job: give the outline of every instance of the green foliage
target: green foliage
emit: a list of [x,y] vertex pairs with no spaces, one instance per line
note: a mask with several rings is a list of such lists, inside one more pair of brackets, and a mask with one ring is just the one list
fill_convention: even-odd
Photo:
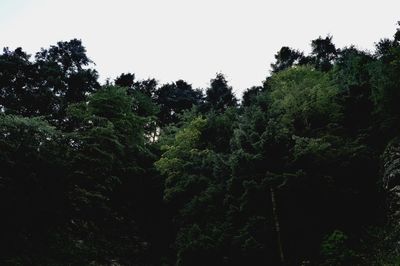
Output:
[[219,250],[221,250],[225,243],[224,234],[227,229],[224,224],[220,225],[214,225],[208,228],[203,229],[195,223],[186,227],[178,234],[177,239],[178,259],[176,264],[181,266],[186,265],[206,265],[210,263],[215,263],[220,265],[224,263],[224,259],[219,254]]
[[232,91],[232,89],[229,85],[224,75],[220,73],[218,73],[215,78],[210,80],[210,87],[206,91],[205,103],[203,107],[206,110],[213,110],[217,112],[221,112],[225,111],[228,107],[235,107],[237,103],[237,100]]
[[184,188],[188,188],[194,185],[195,180],[183,178],[183,173],[184,169],[191,157],[198,156],[207,152],[196,149],[200,138],[202,128],[205,126],[206,122],[202,117],[198,117],[187,126],[177,133],[174,142],[169,145],[162,146],[162,150],[165,151],[159,161],[157,161],[155,165],[160,172],[167,175],[165,186],[166,186],[165,195],[165,200],[171,200],[177,194],[182,193]]
[[358,247],[361,251],[359,256],[364,264],[367,264],[375,266],[383,266],[395,265],[399,264],[400,260],[400,251],[398,245],[400,231],[397,224],[387,224],[379,227],[372,227],[367,229],[363,237],[363,241],[359,247]]
[[79,102],[85,100],[88,93],[93,92],[100,87],[97,81],[97,72],[93,69],[87,67],[92,63],[87,56],[86,51],[80,40],[74,39],[67,42],[58,42],[56,46],[52,46],[48,49],[43,49],[35,55],[34,61],[31,61],[29,56],[19,48],[14,51],[10,51],[6,48],[0,58],[0,88],[1,94],[0,101],[1,111],[10,114],[18,114],[26,116],[44,116],[53,123],[61,126],[65,117],[65,110],[69,104]]
[[241,105],[246,107],[251,105],[254,104],[254,100],[255,100],[257,95],[263,90],[263,87],[259,86],[254,86],[250,88],[243,92],[242,101]]
[[156,100],[157,104],[160,106],[159,119],[160,126],[164,126],[169,124],[178,122],[178,115],[186,110],[190,110],[191,108],[200,104],[203,96],[201,91],[197,90],[193,90],[191,85],[182,80],[178,80],[176,83],[166,84],[161,87],[155,92]]
[[328,71],[332,68],[333,64],[333,62],[336,58],[337,54],[337,51],[335,46],[332,42],[332,36],[328,36],[324,38],[320,37],[319,38],[312,41],[311,44],[312,50],[311,54],[312,56],[312,60],[315,65],[316,69],[320,70],[321,71]]
[[303,53],[300,52],[296,50],[294,50],[286,46],[283,46],[278,52],[275,56],[276,63],[271,64],[272,72],[276,73],[277,72],[284,70],[293,66],[294,65],[299,63],[303,61],[304,59]]
[[344,233],[338,230],[334,230],[330,235],[326,237],[322,243],[321,248],[321,254],[325,260],[321,265],[337,266],[344,265],[356,265],[355,259],[356,255],[355,252],[348,248],[347,244],[348,238]]
[[331,123],[337,123],[341,115],[341,108],[337,101],[338,89],[331,80],[328,75],[310,68],[300,67],[279,73],[270,80],[271,91],[267,96],[270,102],[269,111],[273,121],[270,121],[279,126],[283,132],[292,133],[302,132],[324,127]]
[[0,56],[0,207],[2,217],[0,224],[0,265],[258,265],[399,265],[398,231],[399,192],[399,80],[400,37],[398,29],[393,38],[379,41],[375,53],[361,51],[352,46],[337,50],[330,36],[313,40],[311,55],[284,46],[278,53],[270,75],[260,87],[252,87],[244,92],[241,107],[222,73],[213,78],[204,94],[183,80],[159,86],[155,79],[137,81],[132,73],[123,74],[100,88],[95,71],[80,40],[61,42],[37,53],[33,59],[20,48],[12,51],[6,48]]
[[371,98],[376,107],[377,120],[381,123],[381,128],[384,132],[392,137],[397,136],[399,130],[398,126],[399,116],[399,106],[396,100],[400,97],[399,92],[399,76],[398,74],[400,70],[400,45],[396,42],[389,42],[389,47],[380,55],[379,60],[375,61],[370,67],[371,77],[371,83],[372,89],[371,94]]
[[37,254],[47,254],[47,237],[52,234],[65,220],[67,208],[66,201],[67,180],[66,171],[68,165],[67,154],[69,149],[62,138],[61,132],[57,131],[46,122],[39,118],[27,118],[11,115],[0,115],[0,202],[3,218],[0,223],[2,238],[0,242],[1,249],[0,256],[2,263],[8,261],[6,265],[42,264],[41,257]]

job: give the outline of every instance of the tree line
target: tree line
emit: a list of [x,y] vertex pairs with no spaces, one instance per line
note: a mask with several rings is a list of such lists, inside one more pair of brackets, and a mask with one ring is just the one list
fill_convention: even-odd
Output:
[[13,50],[5,47],[0,55],[0,228],[0,265],[180,265],[396,265],[400,263],[398,212],[400,208],[400,27],[391,38],[378,40],[372,53],[352,47],[336,48],[332,36],[320,37],[311,41],[311,53],[307,55],[291,47],[282,47],[276,54],[270,73],[260,85],[246,89],[239,101],[223,73],[217,73],[207,88],[197,89],[183,79],[162,85],[155,79],[137,80],[134,73],[125,73],[100,85],[97,72],[80,40],[65,41],[41,50],[32,56],[20,48]]

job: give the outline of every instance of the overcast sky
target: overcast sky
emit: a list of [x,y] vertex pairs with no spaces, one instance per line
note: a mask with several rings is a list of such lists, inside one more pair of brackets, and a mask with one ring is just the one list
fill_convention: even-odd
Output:
[[310,40],[329,34],[333,35],[333,41],[339,47],[354,44],[359,48],[372,50],[375,42],[384,37],[392,37],[396,28],[396,23],[400,18],[400,0],[382,0],[378,1],[346,0],[325,1],[319,0],[174,0],[0,0],[0,46],[14,48],[21,46],[32,55],[42,47],[47,47],[61,40],[65,41],[75,38],[81,39],[87,50],[88,56],[95,62],[102,81],[109,77],[113,79],[122,72],[134,72],[139,79],[153,77],[163,83],[183,79],[197,87],[206,87],[218,71],[224,73],[238,95],[247,87],[258,85],[268,75],[274,54],[284,45],[309,52]]

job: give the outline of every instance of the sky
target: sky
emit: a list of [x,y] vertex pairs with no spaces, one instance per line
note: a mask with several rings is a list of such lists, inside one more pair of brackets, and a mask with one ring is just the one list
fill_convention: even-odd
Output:
[[21,48],[31,54],[55,44],[59,41],[67,41],[74,38],[81,39],[87,50],[87,54],[95,63],[102,82],[108,78],[113,79],[121,73],[134,72],[137,79],[156,78],[161,84],[183,79],[197,88],[206,88],[209,84],[210,79],[220,72],[224,74],[238,96],[247,88],[259,84],[269,75],[270,65],[274,60],[274,55],[283,45],[309,52],[311,40],[329,34],[333,36],[333,41],[338,48],[353,44],[360,49],[373,50],[375,42],[384,37],[392,37],[396,28],[396,23],[400,18],[400,0],[337,0],[333,1],[319,0],[113,0],[0,0],[0,47]]

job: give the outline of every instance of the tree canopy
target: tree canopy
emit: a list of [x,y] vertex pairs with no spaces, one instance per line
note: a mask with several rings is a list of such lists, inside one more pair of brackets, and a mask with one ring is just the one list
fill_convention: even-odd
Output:
[[59,266],[102,265],[177,265],[181,266],[228,265],[320,265],[324,266],[371,265],[399,265],[400,157],[400,28],[393,37],[377,41],[375,51],[364,51],[352,46],[337,48],[330,35],[312,40],[310,54],[285,46],[279,50],[263,83],[246,89],[239,99],[223,73],[217,73],[206,88],[196,88],[182,79],[164,84],[152,78],[141,80],[134,73],[126,72],[100,85],[97,72],[80,40],[62,41],[31,56],[21,48],[14,49],[4,48],[0,56],[0,206],[3,215],[0,221],[0,265],[55,265]]

